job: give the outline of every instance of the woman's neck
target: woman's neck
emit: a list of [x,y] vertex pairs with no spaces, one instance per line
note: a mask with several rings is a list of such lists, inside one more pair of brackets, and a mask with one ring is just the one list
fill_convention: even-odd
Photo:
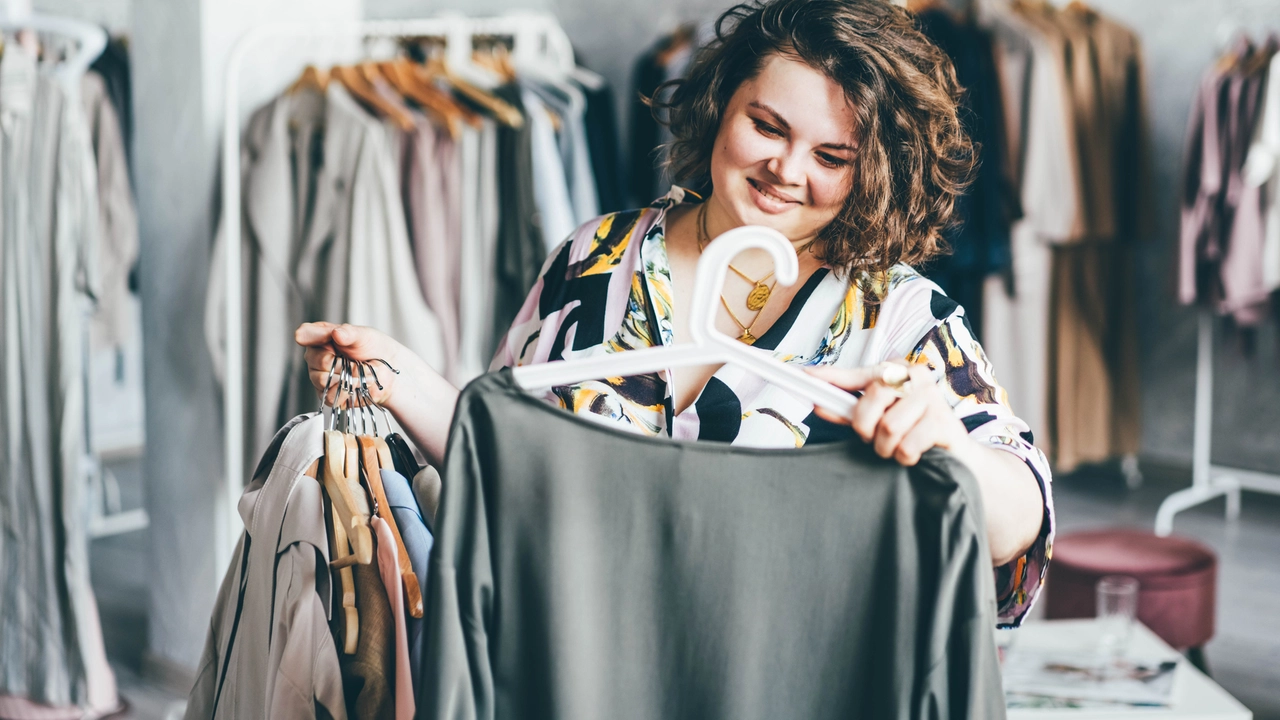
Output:
[[[713,192],[702,205],[691,213],[695,230],[698,234],[700,245],[708,244],[724,232],[745,225],[740,219],[720,202],[719,202]],[[740,269],[746,264],[759,265],[766,268],[772,268],[772,261],[767,250],[750,250],[743,253],[734,262]],[[798,255],[802,257],[805,250],[815,238],[811,236],[804,238],[788,238]]]

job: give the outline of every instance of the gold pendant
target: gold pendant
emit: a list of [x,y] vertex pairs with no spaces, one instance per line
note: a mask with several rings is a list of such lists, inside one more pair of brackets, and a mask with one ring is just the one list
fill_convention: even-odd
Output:
[[757,338],[752,335],[750,331],[744,329],[743,333],[737,338],[740,341],[749,345],[753,345]]
[[747,308],[752,311],[759,311],[763,309],[767,303],[771,295],[771,289],[766,285],[759,282],[749,294],[746,301]]

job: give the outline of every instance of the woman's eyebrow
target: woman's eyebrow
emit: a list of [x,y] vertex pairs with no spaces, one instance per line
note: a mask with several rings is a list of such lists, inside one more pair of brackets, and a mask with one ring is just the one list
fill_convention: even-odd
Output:
[[[766,104],[756,101],[750,101],[747,106],[757,109],[770,115],[773,121],[783,129],[787,131],[791,130],[789,123],[775,110]],[[855,149],[852,145],[841,143],[822,143],[820,147],[843,151],[853,152]]]

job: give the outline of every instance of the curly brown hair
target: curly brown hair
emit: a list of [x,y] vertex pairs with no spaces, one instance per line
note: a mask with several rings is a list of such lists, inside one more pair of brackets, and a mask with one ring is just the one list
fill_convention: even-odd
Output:
[[916,28],[910,13],[883,0],[772,0],[739,4],[724,12],[715,23],[715,39],[700,51],[685,78],[664,83],[648,101],[655,110],[665,110],[674,140],[668,144],[667,168],[674,181],[701,188],[710,186],[710,161],[724,111],[740,85],[756,76],[774,53],[800,59],[841,85],[854,113],[856,154],[850,191],[838,216],[819,233],[814,251],[839,273],[884,272],[896,263],[921,264],[945,250],[942,233],[951,222],[956,199],[964,190],[975,168],[975,148],[962,128],[958,109],[961,92],[951,60]]

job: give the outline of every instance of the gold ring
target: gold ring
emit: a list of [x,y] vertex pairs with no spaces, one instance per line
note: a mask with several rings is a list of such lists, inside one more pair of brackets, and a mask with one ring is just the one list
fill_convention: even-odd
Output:
[[884,363],[881,368],[880,379],[884,385],[892,389],[899,398],[904,397],[911,389],[910,372],[908,367],[894,363]]

